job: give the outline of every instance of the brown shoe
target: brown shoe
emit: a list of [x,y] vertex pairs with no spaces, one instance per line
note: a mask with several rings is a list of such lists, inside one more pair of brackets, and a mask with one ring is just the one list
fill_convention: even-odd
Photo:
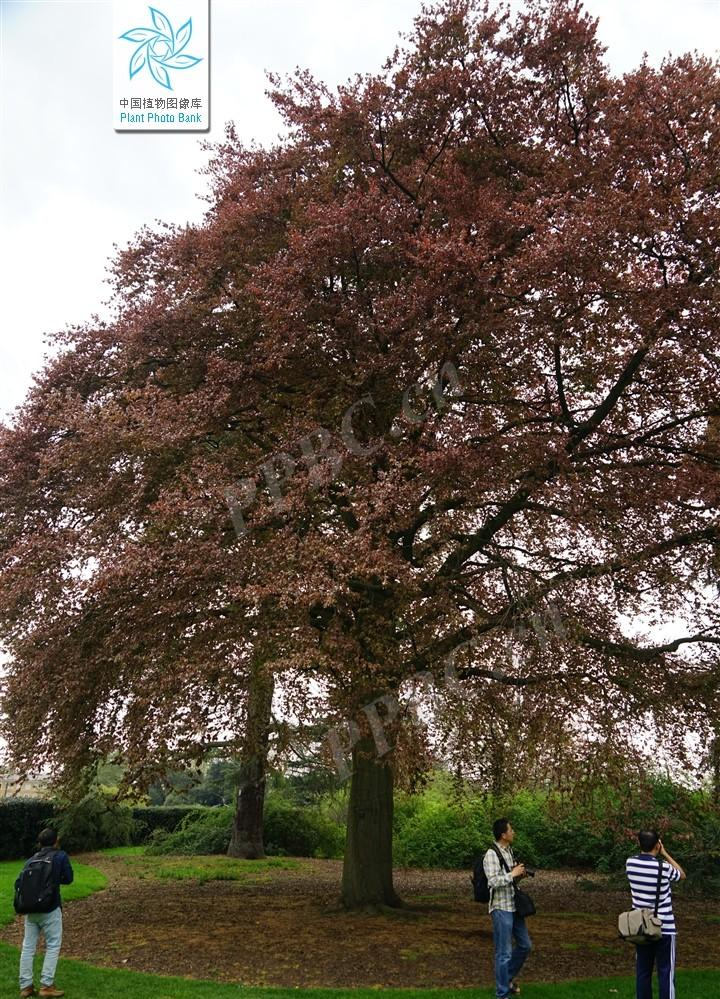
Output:
[[64,991],[57,989],[54,984],[52,985],[41,987],[37,995],[40,997],[47,997],[47,999],[57,999],[55,998],[64,996]]
[[37,992],[33,984],[25,987],[21,990],[20,995],[23,999],[29,999],[29,997],[37,996]]

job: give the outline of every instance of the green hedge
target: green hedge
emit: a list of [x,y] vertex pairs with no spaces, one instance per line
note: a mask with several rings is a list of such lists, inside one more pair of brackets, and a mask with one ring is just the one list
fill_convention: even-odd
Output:
[[55,815],[55,804],[49,800],[12,798],[0,801],[0,860],[10,860],[30,856],[37,848],[37,838],[42,829],[53,823]]
[[0,801],[0,860],[13,860],[30,856],[37,848],[37,838],[41,830],[51,824],[58,830],[64,847],[71,852],[85,852],[103,848],[148,842],[156,829],[172,833],[188,814],[205,814],[206,809],[196,806],[160,807],[132,807],[116,804],[104,795],[94,795],[72,804],[43,799],[10,798]]

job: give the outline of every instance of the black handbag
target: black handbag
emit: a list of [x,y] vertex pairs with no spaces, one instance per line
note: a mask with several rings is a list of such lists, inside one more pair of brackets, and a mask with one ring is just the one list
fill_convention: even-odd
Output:
[[[515,896],[515,910],[518,916],[524,918],[536,914],[536,907],[530,895],[524,891],[518,888],[513,880]],[[506,872],[509,873],[510,869],[500,851],[494,844],[492,847]]]
[[521,917],[527,917],[536,914],[536,907],[530,895],[524,891],[516,887],[515,890],[515,897],[516,913]]

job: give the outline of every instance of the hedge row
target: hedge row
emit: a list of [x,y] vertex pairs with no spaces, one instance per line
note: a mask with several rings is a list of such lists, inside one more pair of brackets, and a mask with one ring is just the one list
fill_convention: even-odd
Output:
[[[396,795],[394,814],[394,856],[397,866],[469,869],[473,857],[488,846],[493,818],[505,813],[516,827],[516,856],[539,868],[576,867],[612,872],[623,868],[625,858],[638,847],[633,833],[640,827],[658,827],[670,851],[687,867],[689,878],[706,891],[720,894],[720,811],[706,792],[693,792],[656,777],[622,795],[602,787],[584,802],[567,800],[550,793],[522,791],[501,802],[485,796],[457,797],[447,779],[437,778],[421,795]],[[53,821],[60,830],[64,845],[73,852],[134,843],[149,843],[153,852],[187,854],[224,853],[228,845],[233,807],[165,806],[130,809],[98,796],[64,809],[47,801],[12,799],[0,803],[0,860],[31,855],[39,829]],[[267,853],[339,858],[344,848],[347,797],[337,796],[303,804],[278,791],[270,791],[265,802],[265,840]]]
[[35,851],[37,838],[41,830],[50,824],[55,814],[55,807],[52,802],[38,799],[12,798],[0,802],[0,860],[29,856]]
[[197,806],[155,807],[130,807],[117,805],[98,795],[71,806],[64,806],[52,800],[13,798],[0,801],[0,861],[30,856],[37,849],[37,838],[41,830],[51,824],[58,829],[64,846],[71,852],[88,851],[113,846],[144,843],[151,838],[155,830],[171,833],[187,815],[198,811]]

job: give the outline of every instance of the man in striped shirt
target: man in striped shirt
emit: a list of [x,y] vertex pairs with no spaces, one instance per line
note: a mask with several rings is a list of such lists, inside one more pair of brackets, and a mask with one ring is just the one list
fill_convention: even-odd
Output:
[[652,982],[653,966],[657,967],[660,999],[675,999],[675,986],[674,982],[676,930],[671,897],[671,882],[685,879],[686,875],[681,866],[666,852],[657,832],[644,830],[637,834],[642,853],[627,859],[626,870],[630,885],[633,909],[654,909],[657,897],[658,869],[662,868],[658,906],[658,914],[662,923],[662,935],[659,941],[636,946],[636,999],[652,999]]
[[[524,919],[515,912],[515,880],[525,876],[525,865],[515,863],[511,847],[515,833],[507,818],[500,818],[493,824],[493,833],[495,840],[495,849],[491,848],[484,855],[483,866],[490,891],[489,912],[492,917],[495,954],[496,998],[503,999],[520,994],[520,988],[515,980],[532,948],[532,943]],[[497,850],[503,858],[506,866],[502,864]],[[514,936],[515,948],[511,947]]]

